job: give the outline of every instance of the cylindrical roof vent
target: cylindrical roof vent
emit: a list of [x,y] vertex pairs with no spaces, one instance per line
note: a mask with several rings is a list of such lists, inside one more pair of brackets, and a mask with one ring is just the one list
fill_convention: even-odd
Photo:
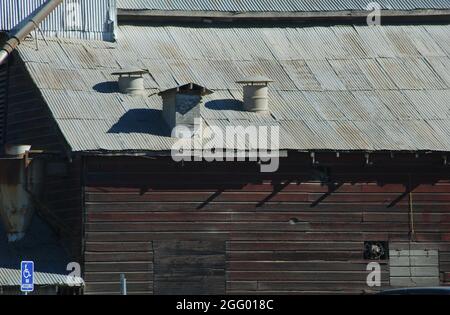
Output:
[[120,76],[118,80],[119,90],[121,93],[128,94],[134,96],[143,95],[145,91],[144,86],[144,80],[143,75],[148,72],[147,70],[137,69],[122,69],[111,74]]
[[240,84],[244,84],[243,90],[244,102],[244,108],[246,111],[257,112],[265,112],[269,111],[269,93],[268,84],[274,81],[270,79],[262,76],[252,76],[236,82]]

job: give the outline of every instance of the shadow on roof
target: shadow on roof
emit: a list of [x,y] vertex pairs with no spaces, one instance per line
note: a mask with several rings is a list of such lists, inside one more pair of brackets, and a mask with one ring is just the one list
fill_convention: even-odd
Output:
[[171,133],[168,127],[164,121],[162,115],[162,111],[154,109],[131,109],[122,116],[117,123],[112,126],[108,131],[108,133],[114,133],[118,134],[123,133],[140,133],[151,134],[159,136],[165,136],[169,137]]
[[244,111],[243,108],[243,102],[238,100],[230,99],[220,99],[218,100],[214,100],[206,102],[205,105],[206,108],[212,110],[225,110],[240,111]]
[[102,82],[97,84],[93,86],[93,89],[97,92],[106,94],[111,93],[115,93],[119,92],[119,88],[118,83],[117,81],[105,81],[107,82]]

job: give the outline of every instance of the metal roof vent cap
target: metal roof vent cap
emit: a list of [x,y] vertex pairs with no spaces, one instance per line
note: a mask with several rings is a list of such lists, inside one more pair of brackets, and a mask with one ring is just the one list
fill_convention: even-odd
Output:
[[236,83],[240,84],[244,84],[243,91],[244,101],[244,108],[246,111],[257,112],[269,112],[269,89],[268,87],[269,83],[274,82],[274,81],[266,77],[260,76],[252,76],[236,82]]
[[138,96],[143,95],[145,91],[144,86],[144,80],[143,75],[149,72],[146,70],[134,68],[129,69],[123,69],[117,71],[111,74],[119,76],[118,80],[119,90],[122,93],[127,94],[133,96]]
[[203,103],[203,97],[214,93],[214,92],[198,84],[192,83],[188,83],[167,90],[161,91],[158,95],[162,96],[163,104],[163,117],[172,131],[176,133],[178,127],[184,127],[190,129],[194,135],[199,120],[201,120],[201,107]]

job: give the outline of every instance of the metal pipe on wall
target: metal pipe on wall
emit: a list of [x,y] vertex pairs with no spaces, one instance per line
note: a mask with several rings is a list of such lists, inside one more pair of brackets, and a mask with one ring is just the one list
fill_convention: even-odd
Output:
[[15,49],[25,38],[29,34],[58,6],[64,0],[49,0],[38,9],[33,14],[23,26],[19,28],[3,46],[0,51],[0,65],[4,63],[8,57]]
[[120,276],[120,291],[121,295],[127,295],[127,281],[125,275],[126,274],[121,273]]

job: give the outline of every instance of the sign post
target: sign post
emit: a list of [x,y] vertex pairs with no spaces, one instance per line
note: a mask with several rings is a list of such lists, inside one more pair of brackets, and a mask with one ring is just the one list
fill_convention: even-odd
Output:
[[26,293],[25,294],[26,296],[28,292],[32,292],[34,289],[34,262],[32,261],[22,261],[21,264],[21,291]]

